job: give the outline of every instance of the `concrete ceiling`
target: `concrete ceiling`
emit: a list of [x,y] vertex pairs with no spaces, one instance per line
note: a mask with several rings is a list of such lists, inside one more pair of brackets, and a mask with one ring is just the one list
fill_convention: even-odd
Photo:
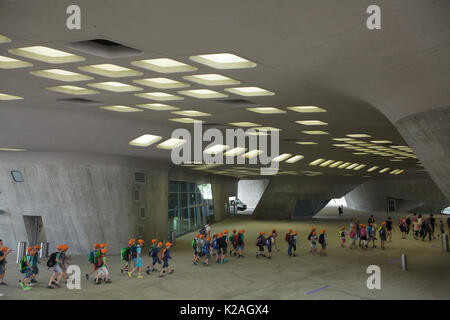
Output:
[[[332,146],[333,139],[351,133],[369,133],[373,138],[357,140],[391,140],[395,146],[406,144],[392,124],[406,115],[447,105],[450,100],[450,18],[450,1],[397,1],[325,0],[247,1],[175,0],[153,1],[76,1],[81,8],[82,30],[67,30],[66,25],[66,8],[72,3],[68,1],[4,1],[0,2],[0,33],[10,38],[13,42],[0,45],[0,55],[17,58],[33,63],[33,67],[0,71],[0,92],[24,97],[24,100],[0,101],[0,147],[25,148],[34,151],[65,151],[122,155],[169,161],[170,152],[153,147],[141,148],[129,146],[129,141],[145,133],[161,135],[168,138],[173,128],[184,127],[191,129],[193,125],[182,125],[167,120],[178,117],[167,111],[147,111],[135,113],[119,113],[61,101],[74,96],[48,91],[45,87],[68,84],[31,75],[29,71],[56,68],[79,72],[78,66],[102,63],[111,63],[141,71],[143,76],[115,79],[90,74],[95,80],[73,83],[87,88],[86,83],[116,81],[135,85],[132,80],[153,77],[165,77],[186,82],[182,77],[190,74],[217,73],[239,80],[243,86],[257,86],[275,92],[274,96],[244,98],[263,106],[273,106],[285,110],[287,106],[314,105],[327,109],[326,113],[305,114],[288,111],[284,114],[262,115],[214,101],[185,97],[183,101],[165,102],[185,110],[196,110],[211,113],[211,117],[202,118],[208,123],[225,124],[230,122],[249,121],[282,129],[280,136],[280,153],[302,154],[306,158],[293,165],[281,165],[284,170],[312,170],[308,163],[318,158],[338,160],[405,169],[407,174],[415,174],[418,168],[414,159],[391,163],[387,157],[353,155],[351,151]],[[111,40],[143,51],[142,55],[135,57],[107,59],[69,49],[68,42],[99,38]],[[8,49],[41,45],[82,55],[86,61],[56,65],[15,56],[9,53]],[[252,69],[218,70],[188,60],[191,55],[230,52],[246,58],[259,65]],[[162,74],[131,66],[130,61],[160,57],[171,58],[196,66],[198,71],[186,73]],[[136,97],[131,93],[110,93],[99,89],[100,94],[81,97],[98,101],[103,105],[128,105],[157,102]],[[371,31],[366,28],[366,9],[372,3],[382,7],[382,30]],[[330,123],[325,127],[304,127],[293,121],[309,119],[320,120]],[[301,133],[301,130],[327,130],[330,135],[312,136]],[[178,89],[162,90],[141,86],[145,92],[164,91],[175,94]],[[301,146],[292,141],[316,141],[318,146]],[[320,169],[327,174],[342,174],[334,169]],[[224,93],[225,86],[210,88]],[[191,83],[190,89],[207,87]],[[230,100],[242,97],[227,93]]]

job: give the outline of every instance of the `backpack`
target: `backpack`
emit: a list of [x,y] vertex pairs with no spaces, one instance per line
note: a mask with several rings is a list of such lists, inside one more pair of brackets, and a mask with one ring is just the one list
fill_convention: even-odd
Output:
[[19,269],[21,273],[24,273],[27,268],[27,257],[29,256],[25,256],[20,260],[19,265]]
[[197,242],[195,238],[194,238],[191,243],[191,246],[194,248],[198,247],[197,246]]
[[47,262],[47,267],[51,268],[55,266],[56,264],[56,257],[58,253],[59,252],[55,252],[51,254]]
[[339,233],[339,235],[341,238],[344,237],[344,232],[342,229]]
[[98,259],[96,264],[98,268],[102,267],[103,265],[103,260],[104,256],[102,254]]
[[227,244],[226,241],[226,236],[222,236],[224,237],[219,238],[219,246],[224,248],[224,246],[225,248]]
[[264,245],[265,240],[263,236],[261,236],[257,238],[256,241],[256,246],[259,246]]
[[240,236],[241,235],[237,234],[236,235],[235,234],[233,238],[233,242],[236,246],[237,245],[239,244]]
[[124,260],[128,261],[129,257],[128,257],[130,252],[130,248],[128,247],[126,247],[121,249],[121,256],[122,260]]
[[324,238],[324,234],[320,234],[318,242],[321,244],[323,244],[325,239]]
[[269,236],[266,240],[266,244],[267,246],[271,246],[272,244],[272,238],[270,237]]
[[287,233],[285,237],[285,241],[288,242],[289,242],[290,237],[290,233]]
[[203,226],[199,231],[200,234],[202,235],[206,235],[206,226]]
[[95,261],[95,255],[94,251],[91,251],[89,254],[88,261],[89,259],[89,263],[93,264]]
[[312,232],[308,235],[307,239],[309,242],[310,238],[311,240]]
[[134,245],[130,248],[131,252],[131,257],[133,258],[137,258],[137,247]]
[[165,254],[167,250],[168,249],[163,249],[161,253],[161,259],[164,259],[165,258]]
[[213,245],[213,249],[218,249],[219,247],[218,239],[216,239],[218,238],[214,239]]

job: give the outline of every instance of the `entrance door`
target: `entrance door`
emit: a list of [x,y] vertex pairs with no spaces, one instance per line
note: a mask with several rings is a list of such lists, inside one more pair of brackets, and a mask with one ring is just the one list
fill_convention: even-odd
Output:
[[31,245],[36,245],[41,243],[42,242],[46,242],[46,238],[43,225],[42,218],[41,216],[27,216],[23,215],[25,227],[27,233],[28,239],[28,244]]
[[396,212],[396,199],[388,199],[388,212]]

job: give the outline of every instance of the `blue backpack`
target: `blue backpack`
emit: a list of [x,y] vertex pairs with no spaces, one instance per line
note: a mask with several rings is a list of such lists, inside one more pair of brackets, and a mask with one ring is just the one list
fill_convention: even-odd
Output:
[[213,245],[213,249],[218,249],[219,247],[218,242],[219,244],[218,239],[217,237],[216,239],[214,239]]

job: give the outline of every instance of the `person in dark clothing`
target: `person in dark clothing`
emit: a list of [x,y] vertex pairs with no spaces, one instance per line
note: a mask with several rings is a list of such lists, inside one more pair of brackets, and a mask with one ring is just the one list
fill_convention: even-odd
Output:
[[432,239],[432,232],[431,217],[429,217],[425,219],[423,225],[423,233],[422,240],[423,242],[427,235],[428,233],[429,241],[433,240]]
[[392,234],[393,228],[392,221],[391,217],[388,217],[387,221],[386,222],[387,240],[388,238],[390,243],[391,241]]
[[256,258],[258,258],[260,256],[265,257],[264,250],[265,242],[265,238],[264,236],[265,232],[260,232],[260,235],[257,237],[256,242],[256,246],[257,246],[259,250],[260,251],[256,253]]
[[450,217],[447,218],[447,223],[449,231],[449,235],[450,233]]
[[430,219],[431,235],[434,240],[436,238],[434,234],[435,230],[436,221],[433,214],[430,214]]
[[375,224],[375,219],[373,215],[371,215],[368,220],[368,225],[373,224]]

